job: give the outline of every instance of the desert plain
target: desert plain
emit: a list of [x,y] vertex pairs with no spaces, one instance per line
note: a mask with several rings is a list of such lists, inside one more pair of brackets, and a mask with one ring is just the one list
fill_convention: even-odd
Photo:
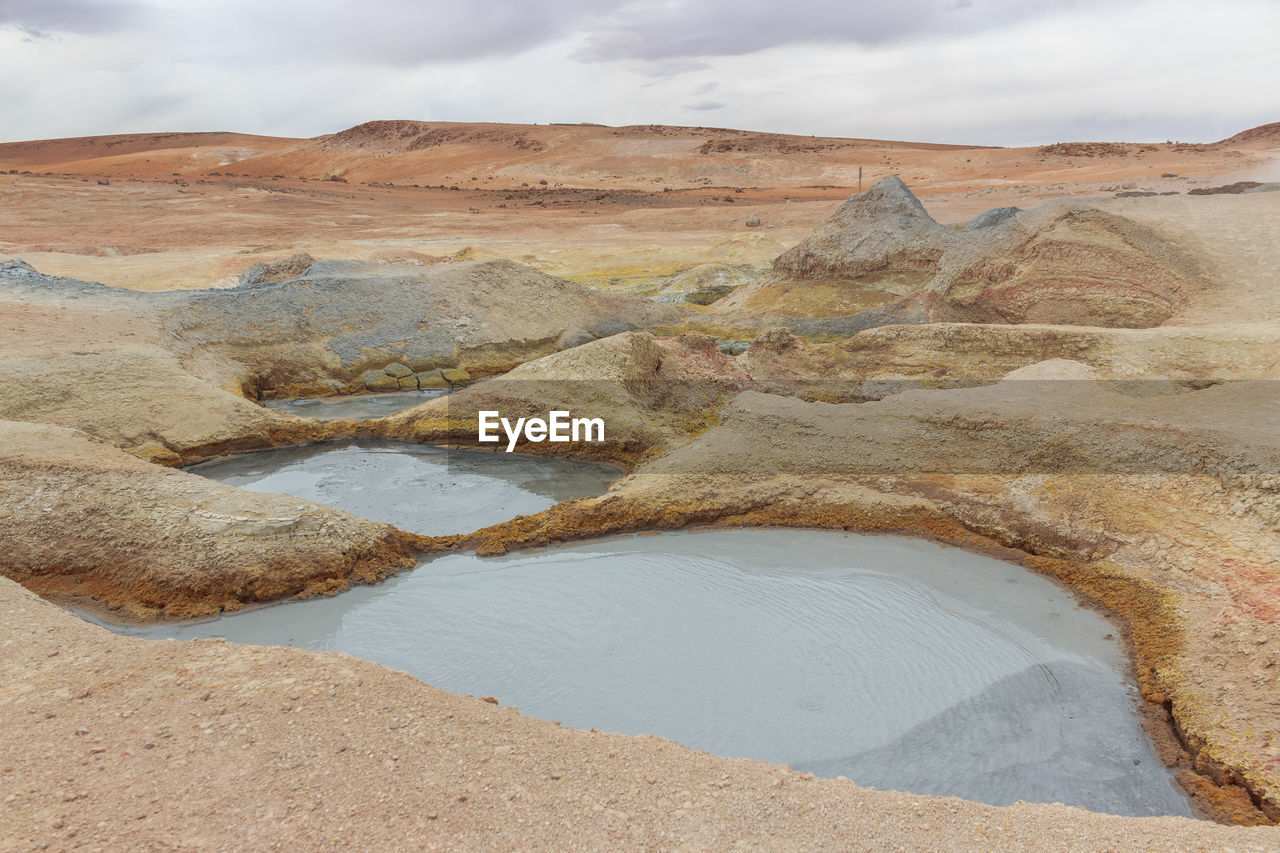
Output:
[[[1209,142],[1072,142],[1022,149],[780,135],[712,128],[377,122],[316,139],[169,133],[0,144],[0,648],[0,846],[12,850],[326,847],[768,849],[1276,849],[1280,840],[1280,310],[1280,124]],[[607,534],[700,526],[825,528],[916,536],[998,556],[1053,578],[1114,619],[1131,658],[1148,733],[1202,818],[1122,818],[1054,804],[1001,806],[869,789],[754,761],[716,757],[662,739],[573,730],[345,656],[205,641],[159,644],[115,635],[60,607],[69,604],[121,621],[190,619],[293,598],[331,595],[411,569],[420,556],[464,549],[487,555]],[[463,534],[427,537],[296,498],[244,491],[183,472],[180,467],[233,452],[361,437],[474,446],[479,410],[542,414],[552,405],[604,413],[605,443],[521,447],[617,464],[626,474],[604,493]],[[262,406],[263,400],[423,388],[452,393],[380,418],[317,420]]]

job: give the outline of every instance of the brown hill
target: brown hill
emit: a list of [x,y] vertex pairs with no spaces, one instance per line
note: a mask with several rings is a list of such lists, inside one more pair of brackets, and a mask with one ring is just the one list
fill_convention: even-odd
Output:
[[319,147],[328,151],[375,151],[381,153],[404,153],[451,144],[464,144],[474,146],[508,146],[517,150],[538,152],[547,149],[545,144],[529,137],[529,129],[516,125],[509,130],[497,129],[487,125],[452,125],[406,120],[382,120],[367,122],[330,136],[318,138]]
[[1280,146],[1280,122],[1273,122],[1245,130],[1215,144],[1222,146],[1249,146],[1272,147]]
[[646,125],[619,127],[584,124],[532,125],[393,120],[368,122],[336,133],[306,140],[229,133],[164,133],[89,137],[0,144],[0,171],[68,173],[114,177],[204,179],[236,178],[325,180],[335,176],[351,183],[434,186],[471,184],[475,187],[553,186],[670,189],[698,187],[857,187],[860,174],[867,185],[889,174],[903,174],[916,186],[945,186],[949,190],[979,188],[992,180],[1043,183],[1087,172],[1097,177],[1189,171],[1225,171],[1216,160],[1239,147],[1251,152],[1275,136],[1275,124],[1247,131],[1213,146],[1177,144],[1064,143],[1040,148],[1003,148],[767,133],[720,128]]
[[[185,170],[216,167],[216,160],[231,160],[283,146],[293,141],[288,139],[227,132],[167,133],[116,135],[0,143],[0,163],[6,169],[37,171],[117,171],[124,166],[132,166],[150,174],[159,174],[168,165]],[[223,156],[220,151],[232,152]]]

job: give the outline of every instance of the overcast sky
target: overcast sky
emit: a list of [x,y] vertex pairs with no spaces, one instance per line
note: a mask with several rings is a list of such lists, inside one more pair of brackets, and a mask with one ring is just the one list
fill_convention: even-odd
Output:
[[1014,145],[1072,140],[1211,141],[1280,117],[1280,2],[1273,0],[577,0],[0,0],[0,140],[149,131],[224,130],[309,137],[379,118],[470,121],[692,124],[823,135]]

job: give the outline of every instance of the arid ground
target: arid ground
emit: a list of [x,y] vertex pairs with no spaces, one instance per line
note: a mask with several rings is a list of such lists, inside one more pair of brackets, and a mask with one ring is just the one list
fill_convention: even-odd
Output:
[[[375,122],[307,141],[228,134],[161,134],[0,144],[0,716],[0,849],[310,848],[314,847],[772,849],[1277,849],[1280,838],[1280,208],[1280,124],[1205,143],[1074,142],[1014,149],[772,135],[714,128],[478,125]],[[1054,578],[1115,618],[1128,644],[1152,739],[1206,819],[1112,817],[1055,805],[995,806],[865,789],[756,762],[713,757],[661,739],[569,730],[342,655],[204,642],[153,645],[94,627],[38,596],[128,620],[189,618],[286,598],[334,594],[412,567],[420,554],[466,548],[486,554],[609,533],[696,525],[821,527],[922,536],[1014,561]],[[464,535],[427,538],[292,497],[245,492],[178,469],[229,452],[357,436],[474,444],[479,409],[544,413],[550,404],[604,413],[607,442],[520,448],[617,462],[628,472],[606,493]],[[319,421],[260,406],[260,399],[444,386],[454,393],[380,419]]]

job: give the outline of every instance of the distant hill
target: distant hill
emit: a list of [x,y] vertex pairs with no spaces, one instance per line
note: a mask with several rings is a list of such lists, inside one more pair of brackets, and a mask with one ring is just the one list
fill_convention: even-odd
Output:
[[[887,174],[900,174],[918,187],[982,175],[1008,180],[1030,168],[1079,170],[1081,153],[1102,159],[1157,154],[1167,146],[1108,143],[1066,143],[1038,148],[1017,149],[754,132],[725,128],[648,125],[617,127],[587,124],[538,125],[381,120],[364,123],[337,133],[306,139],[271,137],[226,132],[132,134],[0,144],[0,172],[52,173],[143,180],[233,179],[331,181],[368,185],[435,186],[496,189],[529,187],[636,188],[654,191],[709,187],[857,187],[861,168],[867,184]],[[1249,130],[1216,144],[1215,148],[1264,148],[1280,137],[1280,123]]]

